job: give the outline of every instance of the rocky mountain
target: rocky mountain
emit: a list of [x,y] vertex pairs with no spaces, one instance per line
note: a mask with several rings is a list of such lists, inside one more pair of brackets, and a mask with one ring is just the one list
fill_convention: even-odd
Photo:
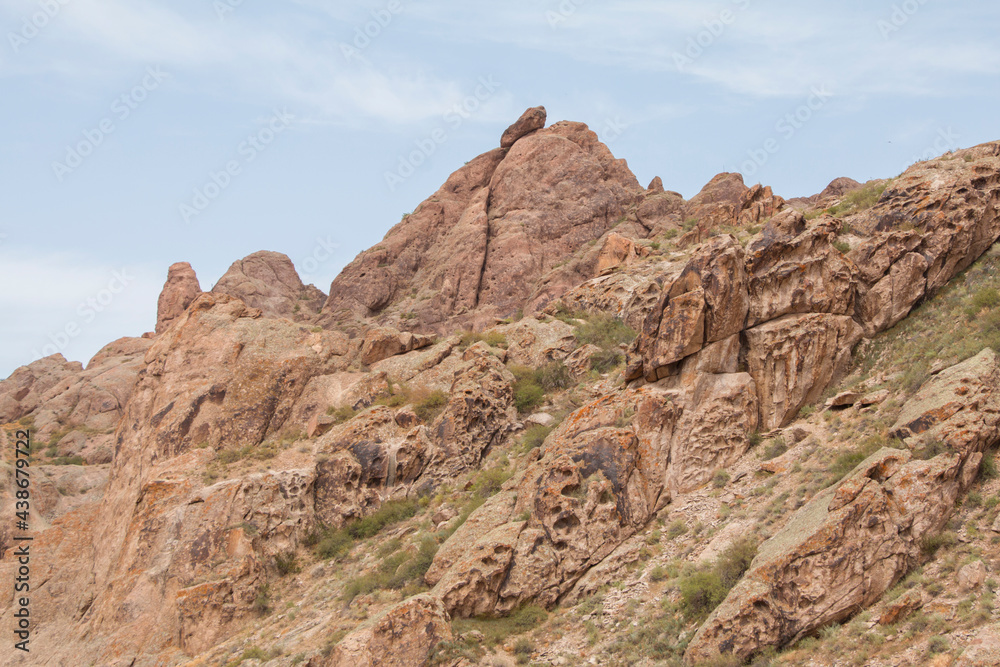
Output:
[[[0,513],[15,514],[13,433],[32,430],[32,654],[5,650],[1,665],[307,665],[311,667],[370,665],[992,665],[1000,662],[1000,620],[994,606],[1000,525],[1000,486],[994,460],[1000,427],[1000,141],[953,152],[885,181],[838,179],[817,196],[788,201],[736,174],[719,174],[690,202],[655,179],[646,189],[583,123],[547,123],[542,107],[530,109],[501,137],[500,147],[473,159],[335,279],[328,294],[302,283],[286,255],[263,251],[236,262],[208,293],[187,263],[170,266],[153,334],[109,344],[85,367],[56,355],[21,368],[0,384],[0,435],[4,440]],[[13,525],[0,523],[0,577],[17,572]],[[0,597],[0,622],[12,628],[18,606],[11,593]]]

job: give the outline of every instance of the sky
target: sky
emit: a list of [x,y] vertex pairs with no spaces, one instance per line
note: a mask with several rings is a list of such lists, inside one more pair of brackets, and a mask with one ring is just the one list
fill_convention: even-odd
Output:
[[917,160],[1000,138],[1000,7],[994,0],[684,1],[504,0],[487,1],[393,0],[0,0],[0,378],[39,357],[57,353],[85,364],[106,342],[154,329],[157,298],[172,262],[189,261],[207,291],[234,261],[260,249],[284,252],[306,281],[326,291],[338,271],[432,193],[462,164],[498,145],[502,131],[530,106],[545,105],[549,121],[585,121],[644,184],[659,175],[667,188],[691,197],[719,171],[736,171],[786,197],[811,195],[841,175],[863,180],[896,176]]

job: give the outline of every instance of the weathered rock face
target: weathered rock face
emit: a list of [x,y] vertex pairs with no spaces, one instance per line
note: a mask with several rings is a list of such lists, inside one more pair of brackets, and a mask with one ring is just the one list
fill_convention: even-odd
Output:
[[747,358],[750,374],[755,380],[760,400],[760,427],[768,430],[786,425],[802,407],[818,400],[827,386],[841,378],[849,367],[853,347],[862,337],[862,328],[848,316],[818,314],[790,315],[745,331],[748,347]]
[[311,284],[307,286],[302,283],[290,259],[285,255],[277,252],[261,251],[235,262],[212,289],[214,294],[227,294],[239,299],[252,308],[259,308],[265,317],[281,317],[303,322],[310,322],[314,320],[325,302],[327,296]]
[[[72,523],[76,541],[73,554],[60,555],[53,545],[48,594],[38,600],[57,632],[83,628],[102,639],[92,658],[99,664],[111,664],[127,655],[126,662],[146,652],[162,655],[181,650],[198,651],[222,638],[250,611],[256,591],[264,581],[262,563],[278,549],[292,549],[312,521],[312,473],[288,471],[223,483],[201,491],[200,474],[219,450],[258,445],[281,430],[294,402],[312,376],[340,371],[351,348],[343,335],[311,332],[284,320],[261,318],[260,312],[227,295],[202,294],[146,352],[145,365],[119,423],[111,472],[103,500],[65,515],[37,539],[51,546]],[[247,520],[259,530],[253,537],[233,528]],[[89,567],[80,569],[65,566],[82,558]],[[210,572],[214,578],[209,584],[198,583]],[[62,594],[74,590],[71,600]]]
[[174,264],[169,268],[167,280],[159,297],[158,304],[157,321],[155,329],[156,334],[163,333],[177,317],[179,317],[202,292],[196,274],[189,263],[184,262]]
[[870,244],[878,246],[888,236],[899,247],[899,241],[913,237],[906,232],[914,229],[922,237],[918,245],[897,250],[900,256],[912,251],[921,254],[928,264],[925,274],[927,294],[935,292],[961,271],[967,268],[1000,237],[1000,211],[996,202],[1000,194],[1000,142],[994,142],[955,152],[951,157],[916,164],[889,184],[879,201],[870,211],[849,218],[849,223],[863,233],[873,235]]
[[370,365],[387,358],[430,346],[433,342],[432,337],[404,332],[389,328],[373,328],[365,336],[361,350],[361,360],[363,364]]
[[814,226],[792,239],[775,238],[762,240],[751,248],[747,269],[749,276],[749,292],[751,304],[748,322],[749,327],[773,320],[783,315],[801,313],[853,314],[856,289],[856,267],[833,246],[839,225],[835,220]]
[[447,403],[442,412],[432,423],[424,424],[407,408],[396,410],[377,407],[331,430],[319,440],[318,449],[323,458],[317,465],[315,510],[318,520],[329,526],[339,526],[349,519],[361,517],[377,509],[387,497],[406,497],[478,465],[483,457],[505,436],[517,417],[512,392],[513,375],[493,355],[470,348],[471,358],[455,372]]
[[921,538],[939,531],[945,524],[957,498],[968,489],[978,472],[983,450],[1000,440],[1000,393],[997,389],[1000,368],[996,354],[989,350],[934,377],[905,406],[892,432],[914,445],[918,436],[940,438],[950,450],[928,461],[912,460],[907,450],[883,449],[861,464],[844,481],[822,493],[800,510],[783,530],[763,545],[749,572],[699,630],[684,657],[691,665],[718,653],[731,653],[743,659],[766,647],[786,645],[828,624],[842,621],[874,602],[919,562]]
[[742,175],[735,173],[722,173],[717,175],[694,197],[689,201],[685,213],[686,217],[697,219],[702,229],[711,229],[719,226],[735,224],[741,203],[748,190],[744,183]]
[[38,443],[50,441],[58,435],[58,448],[56,453],[60,456],[83,456],[88,463],[110,463],[113,450],[113,432],[132,393],[146,351],[152,343],[148,339],[124,338],[110,344],[95,356],[85,370],[79,363],[69,363],[60,355],[46,358],[19,369],[7,380],[0,382],[0,422],[9,422],[28,416],[32,421],[33,437]]
[[689,382],[678,376],[676,387],[649,386],[605,397],[571,414],[545,442],[544,454],[502,492],[484,505],[443,545],[426,577],[451,614],[461,616],[505,612],[531,601],[551,607],[567,594],[584,574],[645,525],[654,512],[668,502],[672,493],[689,491],[706,483],[717,468],[729,465],[749,449],[746,434],[756,428],[757,408],[750,376],[713,367],[707,358],[700,369],[691,369],[697,380]]
[[612,232],[606,239],[598,259],[597,274],[604,275],[644,255],[648,255],[648,249],[639,247],[630,239]]
[[450,619],[441,601],[429,595],[418,595],[398,604],[343,639],[335,648],[327,660],[310,662],[310,667],[424,667],[429,664],[430,652],[438,643],[452,639]]
[[649,382],[672,373],[668,367],[702,349],[705,345],[725,339],[743,330],[750,305],[748,297],[743,250],[734,237],[726,235],[715,239],[703,247],[676,278],[665,284],[659,301],[646,318],[640,336],[632,347],[631,355],[635,362],[625,375],[630,380],[644,375]]
[[523,126],[510,136],[521,136],[513,145],[480,156],[452,175],[441,189],[388,233],[381,243],[352,262],[334,282],[324,310],[324,323],[350,323],[355,316],[370,317],[420,331],[453,330],[459,326],[490,324],[522,308],[529,313],[580,281],[593,276],[594,265],[582,266],[580,275],[566,276],[547,286],[539,304],[531,301],[541,277],[589,242],[600,238],[625,216],[626,208],[637,201],[643,191],[623,161],[617,160],[584,124],[564,122],[531,132],[539,116],[530,111]]
[[926,293],[926,282],[925,275],[928,268],[928,261],[919,253],[909,253],[892,265],[890,272],[870,289],[859,304],[859,315],[864,323],[866,334],[870,336],[891,327],[906,317],[914,306]]

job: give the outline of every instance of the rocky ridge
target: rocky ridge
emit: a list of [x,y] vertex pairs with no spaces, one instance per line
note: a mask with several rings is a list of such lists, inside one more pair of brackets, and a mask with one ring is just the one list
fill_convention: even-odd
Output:
[[[473,160],[335,280],[328,296],[301,281],[285,255],[260,252],[236,263],[211,292],[203,293],[189,264],[171,266],[160,302],[155,337],[116,341],[83,367],[53,356],[20,369],[0,384],[1,421],[26,425],[61,458],[81,457],[70,473],[42,463],[39,475],[52,485],[37,511],[40,589],[35,598],[39,643],[53,648],[39,665],[83,659],[104,665],[197,664],[234,648],[279,622],[290,654],[273,656],[266,664],[348,665],[427,664],[460,639],[456,622],[572,606],[630,568],[661,517],[711,501],[704,492],[743,468],[734,489],[750,484],[754,444],[766,433],[794,435],[796,418],[857,368],[855,347],[904,320],[978,260],[1000,237],[1000,144],[986,144],[917,165],[882,188],[872,206],[836,211],[858,184],[838,180],[801,213],[761,185],[747,188],[739,174],[721,174],[689,203],[654,180],[646,190],[584,124],[562,122],[546,128],[544,108],[531,109],[505,133],[500,147]],[[925,542],[940,533],[999,438],[996,355],[987,350],[935,375],[898,410],[884,444],[833,486],[817,492],[764,541],[746,573],[684,644],[689,665],[724,657],[740,660],[800,641],[873,605],[922,562]],[[318,582],[297,578],[293,595],[310,603],[309,622],[263,615],[287,565],[393,507],[420,507],[433,516],[406,558],[424,558],[414,594],[391,600],[337,642],[326,644],[324,634],[345,623],[339,607],[318,592],[329,569],[317,560]],[[624,351],[597,335],[614,318],[639,332]],[[567,414],[532,416],[531,382]],[[446,498],[465,491],[480,495],[481,505],[460,514]],[[534,424],[551,423],[540,447],[520,449]],[[0,532],[0,572],[11,572],[10,534]],[[736,538],[722,530],[704,549],[718,555]],[[779,476],[795,465],[776,458],[763,473]],[[0,600],[0,620],[10,622],[11,599]],[[929,439],[942,444],[924,459]],[[442,664],[475,664],[460,656]]]

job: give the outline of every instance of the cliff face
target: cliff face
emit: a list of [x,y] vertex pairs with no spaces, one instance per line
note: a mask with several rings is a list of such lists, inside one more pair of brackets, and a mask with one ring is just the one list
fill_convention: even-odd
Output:
[[[85,367],[52,356],[20,369],[0,384],[0,415],[6,439],[19,424],[34,430],[36,582],[37,654],[0,656],[0,664],[174,665],[195,664],[468,665],[514,653],[548,665],[577,659],[627,665],[633,640],[647,660],[738,661],[788,645],[896,599],[886,592],[921,565],[951,517],[990,466],[1000,433],[994,327],[995,290],[984,286],[959,307],[952,291],[992,281],[990,248],[1000,237],[1000,143],[986,144],[914,166],[896,180],[863,185],[841,178],[818,196],[787,203],[764,186],[747,187],[739,175],[721,174],[689,203],[656,180],[646,189],[583,124],[562,122],[546,128],[544,109],[536,107],[505,132],[499,148],[474,159],[332,282],[329,296],[301,282],[286,256],[262,251],[236,263],[211,291],[203,294],[190,265],[171,266],[152,338],[116,340]],[[929,341],[955,323],[926,315],[936,303],[966,310],[967,345],[912,354],[887,347],[912,320]],[[759,542],[757,557],[727,571],[697,605],[688,594],[742,543]],[[654,646],[609,620],[628,606],[658,619]],[[533,630],[545,647],[496,640],[485,617],[509,617],[508,633]],[[597,595],[606,609],[544,624],[546,610],[584,609]],[[11,530],[0,527],[0,575],[15,571]],[[961,642],[980,637],[967,655],[990,656],[987,617]],[[893,619],[930,603],[912,591]],[[13,622],[11,596],[0,598],[0,622]],[[9,483],[0,494],[0,512],[14,512]]]

